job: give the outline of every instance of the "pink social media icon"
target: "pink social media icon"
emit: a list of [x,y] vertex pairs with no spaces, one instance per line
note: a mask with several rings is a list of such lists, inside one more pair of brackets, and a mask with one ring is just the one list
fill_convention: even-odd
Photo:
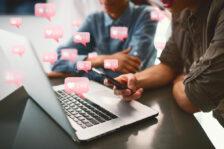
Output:
[[52,39],[56,40],[56,42],[59,42],[59,39],[63,37],[63,28],[59,26],[50,26],[52,27],[49,26],[47,27],[45,27],[44,32],[44,34],[45,38]]
[[10,19],[10,23],[12,26],[16,26],[17,28],[21,28],[20,27],[22,24],[22,18],[12,18]]
[[89,61],[78,61],[77,64],[77,69],[80,70],[85,71],[87,74],[89,69],[90,71],[91,69],[91,62]]
[[150,12],[150,16],[151,20],[155,21],[159,21],[159,22],[163,20],[165,17],[163,13],[161,12],[163,11],[158,10],[154,10]]
[[48,62],[52,64],[53,66],[54,64],[57,60],[57,56],[58,56],[56,52],[43,52],[42,55],[42,61],[44,62]]
[[98,55],[97,52],[90,52],[92,53],[88,53],[88,58],[91,59],[96,59]]
[[118,39],[122,41],[123,42],[126,37],[127,39],[128,35],[128,28],[126,27],[111,27],[110,30],[110,34],[111,38]]
[[21,86],[24,81],[24,73],[23,71],[13,70],[8,70],[4,72],[4,80],[5,82],[10,84],[14,84],[18,87]]
[[55,5],[51,3],[38,3],[36,4],[35,5],[35,16],[39,17],[43,17],[47,18],[50,22],[51,21],[51,17],[54,16],[55,16]]
[[77,20],[73,20],[72,23],[72,25],[78,29],[82,24],[82,21],[78,19]]
[[116,59],[105,59],[104,62],[104,68],[106,69],[110,69],[114,71],[115,71],[116,68],[117,70],[118,66],[118,60]]
[[13,46],[12,49],[12,54],[17,55],[18,55],[22,56],[25,52],[25,47],[22,45],[15,45],[17,46]]
[[70,60],[68,61],[74,62],[74,60],[78,58],[77,52],[78,54],[77,49],[62,49],[61,52],[61,60]]
[[73,40],[74,38],[74,42],[78,43],[82,43],[85,47],[87,45],[85,44],[90,42],[90,33],[88,32],[76,32],[75,34],[74,32]]
[[156,42],[155,43],[155,48],[158,50],[163,50],[165,48],[166,44],[166,42],[158,41]]
[[83,93],[87,93],[89,90],[89,79],[85,77],[67,77],[66,79],[65,77],[64,88],[66,93],[74,93],[78,94],[82,99],[83,97]]

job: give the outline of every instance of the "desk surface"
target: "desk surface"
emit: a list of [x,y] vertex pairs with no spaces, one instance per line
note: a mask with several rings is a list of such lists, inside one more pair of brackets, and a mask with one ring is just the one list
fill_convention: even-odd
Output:
[[[199,148],[208,149],[214,148],[212,144],[196,119],[191,115],[187,114],[180,109],[175,102],[172,96],[170,85],[162,88],[145,91],[143,97],[138,101],[153,108],[160,112],[157,118],[141,122],[127,127],[95,140],[87,143],[79,144],[72,141],[61,128],[60,128],[39,109],[32,101],[28,101],[24,112],[21,107],[15,108],[16,114],[12,112],[5,112],[9,115],[7,117],[0,113],[0,148],[12,148],[12,145],[16,142],[15,148],[38,148],[47,149],[54,148],[54,149],[61,148],[71,149],[78,148],[127,148],[131,149],[138,148],[143,148],[180,149]],[[64,83],[62,79],[56,79],[51,81],[53,85]],[[22,117],[24,118],[17,118]]]

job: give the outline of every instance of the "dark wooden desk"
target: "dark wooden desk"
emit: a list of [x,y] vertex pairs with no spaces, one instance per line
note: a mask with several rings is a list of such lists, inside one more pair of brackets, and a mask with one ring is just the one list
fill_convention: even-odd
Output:
[[[64,131],[57,126],[31,99],[26,102],[16,102],[8,107],[3,106],[4,108],[0,109],[0,149],[8,149],[12,148],[19,149],[60,149],[89,148],[98,149],[103,148],[112,149],[116,148],[141,149],[145,148],[150,149],[195,149],[199,148],[208,149],[214,148],[212,144],[201,127],[200,125],[194,117],[185,113],[178,107],[173,98],[171,92],[171,86],[167,86],[159,89],[149,90],[145,91],[143,97],[138,101],[149,106],[159,111],[159,116],[155,119],[145,121],[132,125],[90,142],[81,144],[77,144],[70,139]],[[51,81],[53,85],[64,83],[62,79],[55,79]]]

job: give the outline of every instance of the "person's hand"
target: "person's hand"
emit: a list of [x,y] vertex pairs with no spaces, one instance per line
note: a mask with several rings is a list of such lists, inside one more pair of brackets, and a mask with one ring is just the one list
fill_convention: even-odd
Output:
[[130,73],[134,73],[140,70],[141,62],[142,61],[138,58],[137,57],[128,55],[128,54],[131,50],[131,47],[128,47],[130,48],[124,50],[120,52],[118,52],[110,56],[110,59],[117,59],[118,61],[118,68],[115,70],[117,71],[125,74]]
[[93,60],[89,58],[86,58],[86,61],[91,61],[92,67],[104,67],[104,60],[107,59],[117,59],[118,61],[118,68],[115,70],[117,71],[125,74],[130,73],[134,73],[140,70],[141,62],[142,61],[138,58],[137,57],[128,55],[128,54],[131,50],[131,47],[129,47],[129,48],[111,55],[101,55],[97,56],[97,58]]
[[78,76],[70,73],[60,72],[53,71],[48,73],[47,72],[47,76],[50,78],[62,78],[69,77],[73,77]]
[[114,79],[116,80],[122,84],[126,85],[126,86],[131,89],[136,93],[132,94],[131,95],[131,91],[127,89],[123,90],[125,89],[120,89],[112,83],[107,79],[104,80],[104,84],[108,86],[114,86],[114,93],[115,95],[119,95],[123,97],[121,98],[125,100],[125,101],[129,101],[134,100],[140,98],[143,91],[143,88],[139,88],[136,86],[137,80],[135,76],[133,75],[135,74],[124,74],[126,75],[122,75]]

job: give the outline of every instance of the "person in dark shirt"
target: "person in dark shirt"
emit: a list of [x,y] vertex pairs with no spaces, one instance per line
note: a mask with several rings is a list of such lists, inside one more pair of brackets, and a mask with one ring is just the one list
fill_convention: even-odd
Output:
[[[136,91],[132,96],[129,90],[120,90],[115,87],[114,92],[117,95],[122,95],[124,100],[133,100],[141,97],[144,88],[153,88],[163,86],[171,82],[173,83],[173,95],[178,105],[185,111],[191,114],[200,111],[208,112],[209,111],[214,110],[223,102],[224,96],[223,88],[224,84],[224,0],[220,0],[216,1],[212,0],[162,0],[163,4],[173,13],[172,28],[172,34],[167,43],[165,48],[160,57],[161,63],[157,65],[140,72],[120,76],[115,79],[131,88]],[[104,80],[106,85],[113,85],[108,80]],[[220,116],[219,122],[224,122]]]

